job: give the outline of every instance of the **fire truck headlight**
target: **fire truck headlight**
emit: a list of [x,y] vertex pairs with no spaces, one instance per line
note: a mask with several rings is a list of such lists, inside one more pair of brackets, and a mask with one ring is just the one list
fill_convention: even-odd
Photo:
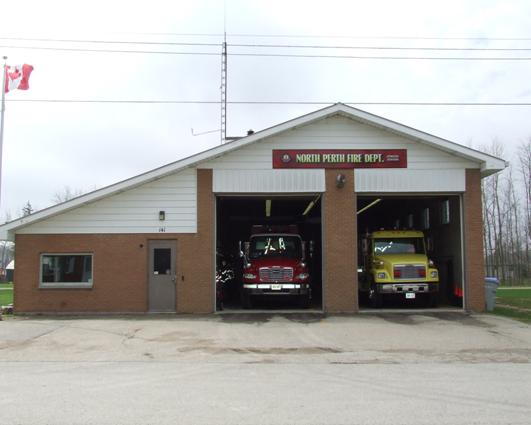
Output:
[[438,276],[438,271],[434,270],[433,269],[430,273],[430,277],[433,278],[437,278]]
[[309,276],[309,274],[307,273],[300,273],[297,277],[298,279],[303,280],[307,279]]
[[252,273],[245,273],[244,275],[243,273],[243,278],[248,279],[256,279],[256,275]]
[[378,272],[377,274],[377,278],[380,279],[385,279],[386,277],[386,273],[384,272]]

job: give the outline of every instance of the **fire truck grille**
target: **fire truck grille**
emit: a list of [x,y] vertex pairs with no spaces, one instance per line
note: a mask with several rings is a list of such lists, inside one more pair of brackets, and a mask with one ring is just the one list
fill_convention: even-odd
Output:
[[395,276],[396,276],[397,270],[400,274],[400,277],[397,277],[399,279],[408,279],[425,278],[426,276],[425,266],[421,264],[419,265],[400,265],[394,266]]
[[292,280],[293,276],[293,267],[262,267],[259,271],[260,280],[264,282],[271,282],[288,281]]

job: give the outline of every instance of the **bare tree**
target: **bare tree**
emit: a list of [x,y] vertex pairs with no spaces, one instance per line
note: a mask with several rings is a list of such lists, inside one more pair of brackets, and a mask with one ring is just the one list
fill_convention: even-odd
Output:
[[14,245],[12,242],[8,241],[0,241],[0,268],[5,269],[9,263],[10,263],[13,258],[14,254]]
[[12,221],[12,216],[10,211],[6,211],[5,214],[4,218],[4,222],[7,223],[11,221]]
[[519,198],[516,194],[516,185],[517,181],[514,177],[512,167],[510,166],[505,175],[502,194],[503,202],[503,213],[505,229],[505,239],[502,244],[505,246],[506,262],[506,271],[508,275],[505,277],[520,283],[522,276],[522,263],[521,259],[522,247],[521,239],[520,235],[521,231],[520,206]]
[[[531,139],[519,145],[514,165],[501,172],[487,178],[482,181],[485,255],[486,273],[497,276],[506,284],[517,284],[528,283],[531,276],[531,145]],[[503,157],[503,149],[498,142],[494,141],[484,150],[498,157]]]
[[523,225],[524,231],[524,238],[525,260],[528,267],[531,263],[531,255],[530,251],[531,239],[531,138],[525,142],[522,142],[518,150],[519,171],[523,185],[523,213],[524,221]]
[[[497,173],[484,180],[482,185],[483,205],[485,221],[489,227],[484,233],[488,235],[489,239],[486,244],[490,249],[486,256],[490,256],[490,263],[492,268],[490,272],[495,274],[503,280],[506,278],[506,268],[504,240],[504,235],[505,231],[502,208],[500,197],[501,191],[501,173]],[[483,148],[483,150],[497,157],[503,157],[504,153],[503,146],[496,138],[490,145]]]
[[60,190],[55,192],[55,193],[51,200],[54,204],[57,204],[62,203],[79,196],[83,194],[83,190],[76,188],[74,189],[67,185],[66,185]]

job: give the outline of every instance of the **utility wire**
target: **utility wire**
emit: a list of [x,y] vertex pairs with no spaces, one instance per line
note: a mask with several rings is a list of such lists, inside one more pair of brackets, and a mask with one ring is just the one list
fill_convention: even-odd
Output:
[[[388,36],[354,35],[330,35],[286,34],[257,34],[234,33],[226,35],[232,37],[246,37],[269,38],[285,38],[328,39],[370,39],[393,40],[463,40],[486,41],[530,41],[531,37],[476,37],[472,36],[466,37],[441,37],[419,36]],[[168,35],[172,35],[172,33],[167,33]]]
[[[453,36],[448,37],[428,36],[395,36],[391,35],[387,36],[373,35],[350,35],[328,34],[313,35],[307,34],[269,34],[247,33],[226,33],[227,37],[252,38],[270,38],[329,39],[353,39],[404,40],[435,40],[490,41],[531,41],[531,37],[499,37],[477,36]],[[126,32],[124,33],[114,33],[118,35],[121,34],[133,35],[189,37],[219,37],[223,39],[224,33],[188,33],[166,32]]]
[[[226,43],[231,47],[262,48],[320,49],[369,50],[394,50],[417,51],[531,51],[531,48],[491,48],[451,47],[414,47],[392,46],[356,46],[334,45],[303,45],[281,44],[254,44]],[[65,43],[111,44],[134,45],[149,45],[154,46],[158,45],[169,46],[198,46],[221,47],[222,43],[173,42],[158,42],[123,40],[102,40],[80,39],[42,38],[10,37],[4,37],[0,36],[0,40],[23,41]]]
[[[227,33],[226,37],[249,38],[268,38],[319,39],[348,39],[371,40],[450,40],[473,41],[531,41],[531,37],[499,37],[477,36],[451,36],[447,37],[437,36],[395,36],[391,35],[387,36],[375,35],[350,35],[328,34],[318,34],[314,35],[306,34],[267,34],[245,33]],[[108,34],[117,35],[156,36],[189,37],[215,37],[224,38],[224,33],[188,33],[166,32],[116,32]]]
[[240,44],[228,43],[228,46],[235,47],[266,48],[285,48],[308,49],[341,49],[350,50],[348,49],[357,50],[386,50],[427,51],[531,51],[531,48],[479,48],[457,47],[412,47],[390,46],[340,46],[336,45],[332,46],[328,45],[297,45],[275,44]]
[[[260,53],[226,53],[230,56],[253,57],[275,57],[298,58],[346,59],[392,60],[439,60],[462,61],[530,61],[531,57],[458,57],[414,56],[369,56],[363,55],[359,56],[349,55],[323,55],[301,54]],[[209,56],[219,56],[220,52],[192,52],[163,51],[133,50],[99,49],[69,48],[33,46],[0,45],[1,48],[24,49],[56,51],[96,52],[97,53],[124,53],[147,54],[184,55]]]
[[104,49],[96,49],[74,48],[49,47],[39,46],[27,46],[5,45],[0,45],[1,48],[25,49],[36,50],[61,51],[88,52],[111,53],[125,53],[148,54],[155,54],[178,55],[200,55],[219,56],[221,53],[213,52],[187,52],[165,51],[156,51],[134,50],[126,50]]
[[342,55],[322,55],[300,54],[289,54],[267,53],[229,53],[229,56],[243,56],[266,57],[279,57],[302,58],[319,58],[342,59],[364,59],[387,60],[444,60],[467,61],[526,61],[531,60],[531,57],[452,57],[420,56],[364,56]]
[[201,43],[193,42],[195,43],[187,42],[158,42],[122,40],[99,40],[77,39],[40,38],[11,37],[4,37],[0,36],[0,40],[22,41],[45,42],[72,43],[108,44],[145,45],[159,45],[182,46],[221,46],[221,43]]
[[[85,103],[130,104],[210,104],[219,105],[221,101],[197,100],[125,100],[87,99],[6,99],[6,102],[50,103]],[[531,106],[531,102],[387,102],[383,101],[379,102],[367,102],[361,101],[359,102],[340,102],[349,105],[380,105],[421,106]],[[228,104],[239,105],[237,104],[246,105],[331,105],[338,102],[310,101],[227,101]]]

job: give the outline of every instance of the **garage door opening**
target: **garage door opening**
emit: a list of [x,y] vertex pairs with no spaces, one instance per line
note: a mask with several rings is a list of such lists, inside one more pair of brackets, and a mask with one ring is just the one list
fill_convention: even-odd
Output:
[[322,309],[322,276],[321,233],[321,194],[300,196],[216,196],[216,298],[217,310],[263,309],[270,310],[291,310]]
[[446,196],[358,196],[357,207],[358,233],[358,271],[360,308],[376,308],[463,307],[463,274],[461,208],[461,199],[459,195]]

